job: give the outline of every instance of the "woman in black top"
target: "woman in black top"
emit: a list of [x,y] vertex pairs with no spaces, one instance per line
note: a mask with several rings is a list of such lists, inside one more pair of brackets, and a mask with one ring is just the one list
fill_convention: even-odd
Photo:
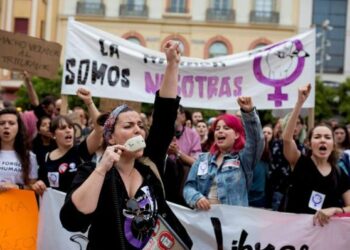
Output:
[[156,225],[157,215],[162,216],[186,244],[190,248],[193,244],[186,231],[166,203],[161,180],[158,173],[163,169],[166,152],[173,136],[173,129],[179,103],[179,99],[176,95],[177,91],[178,66],[180,59],[179,44],[169,40],[165,47],[165,51],[168,63],[160,90],[157,94],[154,106],[153,121],[146,142],[146,150],[140,149],[133,152],[128,150],[124,145],[127,140],[140,135],[145,138],[145,132],[140,114],[124,105],[117,107],[109,116],[104,125],[104,141],[106,148],[100,162],[96,165],[92,163],[85,164],[80,168],[60,214],[62,224],[68,231],[86,231],[90,225],[88,237],[89,241],[88,249],[142,249],[149,241]]
[[[94,129],[85,140],[78,145],[75,145],[75,134],[73,122],[66,116],[59,115],[51,121],[50,130],[57,145],[56,148],[45,155],[43,162],[38,171],[38,180],[32,186],[33,190],[38,194],[42,195],[48,186],[63,192],[67,192],[70,187],[78,169],[78,167],[82,162],[91,160],[94,153],[95,153],[99,146],[103,131],[102,127],[96,125]],[[93,118],[94,122],[97,123],[97,117],[99,113],[92,100],[91,92],[80,87],[77,91],[78,97],[87,105],[89,112]]]
[[45,157],[47,153],[52,151],[53,150],[57,147],[56,143],[53,139],[52,137],[52,133],[50,131],[51,118],[47,116],[43,116],[38,119],[38,120],[36,124],[37,130],[38,131],[36,137],[33,139],[32,144],[32,150],[35,155],[39,166],[43,166],[45,161]]
[[312,86],[309,84],[304,87],[300,88],[298,92],[298,99],[283,134],[284,154],[290,164],[292,172],[292,181],[293,185],[288,196],[287,212],[300,213],[315,213],[314,219],[314,223],[318,223],[321,225],[328,223],[330,217],[338,213],[350,212],[350,184],[344,172],[337,167],[336,162],[337,159],[335,153],[336,151],[333,133],[331,128],[324,124],[317,125],[311,130],[309,135],[310,149],[310,157],[303,156],[297,148],[295,141],[293,139],[293,134],[297,119],[303,104],[309,95]]

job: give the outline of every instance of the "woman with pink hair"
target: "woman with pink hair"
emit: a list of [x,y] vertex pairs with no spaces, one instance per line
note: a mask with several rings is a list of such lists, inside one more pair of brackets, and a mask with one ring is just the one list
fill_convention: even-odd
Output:
[[248,206],[248,191],[252,182],[253,174],[253,169],[257,162],[260,158],[264,147],[264,138],[259,117],[250,97],[239,97],[237,101],[241,109],[242,117],[242,121],[236,116],[228,114],[219,115],[212,125],[214,133],[214,142],[211,147],[210,152],[201,154],[191,168],[184,189],[183,193],[185,200],[190,207],[205,210],[210,209],[210,204],[226,204],[233,205]]

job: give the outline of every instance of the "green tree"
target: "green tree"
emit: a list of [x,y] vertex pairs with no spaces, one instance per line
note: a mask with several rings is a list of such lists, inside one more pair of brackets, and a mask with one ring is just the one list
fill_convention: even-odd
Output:
[[[61,96],[62,69],[61,71],[60,69],[57,75],[53,80],[40,77],[33,77],[32,82],[37,94],[40,102],[45,96],[51,95],[56,98],[60,98]],[[30,102],[28,96],[26,87],[22,85],[18,91],[16,100],[15,105],[22,108],[23,110],[30,109]],[[76,106],[80,106],[86,109],[86,108],[82,100],[81,100],[76,96],[68,96],[68,104],[71,109]],[[98,108],[99,102],[99,98],[92,98]]]
[[348,78],[344,83],[339,86],[338,97],[339,95],[339,110],[340,114],[344,120],[344,122],[349,123],[350,121],[350,78]]
[[[39,101],[44,97],[50,95],[56,98],[60,98],[61,82],[62,74],[62,70],[60,70],[56,77],[53,80],[39,77],[34,77],[32,78],[32,82],[38,96],[39,100]],[[31,108],[30,107],[30,102],[28,96],[26,87],[23,84],[18,91],[16,100],[15,105],[22,108],[23,110]]]
[[334,107],[334,102],[336,99],[337,93],[337,89],[333,88],[334,87],[325,86],[323,82],[318,79],[316,80],[315,107],[315,121],[318,122],[329,119],[337,115],[335,112]]

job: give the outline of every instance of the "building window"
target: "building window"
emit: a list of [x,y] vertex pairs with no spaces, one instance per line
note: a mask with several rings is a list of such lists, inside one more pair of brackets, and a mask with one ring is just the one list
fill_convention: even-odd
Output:
[[43,19],[40,23],[40,37],[41,39],[45,39],[45,26],[46,24],[44,20]]
[[235,14],[233,9],[232,8],[232,1],[226,0],[211,0],[210,8],[207,9],[206,14],[206,19],[209,21],[226,21],[230,20],[234,21],[235,17]]
[[27,36],[28,32],[29,22],[28,18],[15,18],[14,28],[14,32],[19,33],[26,34]]
[[[338,1],[330,0],[313,0],[313,22],[316,26],[317,33],[322,33],[323,28],[322,25],[327,18],[329,21],[329,25],[334,29],[326,31],[326,40],[329,40],[328,45],[325,46],[325,51],[328,56],[323,57],[323,69],[325,73],[344,73],[345,48],[346,28],[347,9],[348,1],[346,0],[336,0]],[[316,46],[321,49],[321,37],[316,39]],[[322,63],[322,61],[320,57],[320,53],[317,53],[316,60]],[[318,71],[321,69],[319,64],[316,69]]]
[[233,47],[229,39],[225,38],[224,36],[218,35],[211,38],[206,42],[204,50],[204,58],[210,58],[222,56],[229,55],[233,53]]
[[167,12],[178,13],[188,13],[187,6],[187,0],[168,0],[168,5]]
[[141,41],[136,37],[128,37],[127,40],[131,42],[136,44],[141,45]]
[[127,0],[127,4],[131,6],[134,6],[136,10],[137,9],[141,9],[144,4],[145,6],[145,0]]
[[230,9],[231,7],[231,1],[227,0],[212,0],[211,3],[211,7],[215,9]]
[[228,49],[225,43],[221,42],[214,42],[209,48],[209,53],[208,57],[211,58],[217,57],[224,56],[228,54]]
[[274,10],[273,7],[273,1],[271,0],[255,0],[255,10],[260,13],[257,13],[262,16],[266,16],[270,15],[270,13]]
[[261,48],[270,44],[272,44],[272,41],[268,40],[270,39],[263,38],[259,38],[254,41],[249,45],[248,50],[252,50],[254,49]]
[[262,48],[268,45],[264,43],[260,43],[256,45],[254,49]]
[[123,16],[143,17],[148,17],[148,7],[145,3],[145,0],[126,0],[126,2],[125,4],[121,4],[120,9],[120,15]]
[[105,13],[105,7],[101,0],[81,0],[77,2],[76,10],[77,14],[84,15],[98,15],[103,16]]
[[139,33],[135,31],[131,31],[129,32],[124,34],[122,37],[127,40],[136,44],[146,47],[146,42],[143,36]]
[[255,0],[254,3],[254,9],[255,10],[251,11],[250,17],[250,21],[253,22],[259,22],[274,23],[278,23],[279,21],[279,14],[276,10],[276,0]]

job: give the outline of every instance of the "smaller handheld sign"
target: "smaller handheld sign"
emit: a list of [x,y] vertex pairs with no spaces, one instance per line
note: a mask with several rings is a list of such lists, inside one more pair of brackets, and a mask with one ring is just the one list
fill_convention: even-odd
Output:
[[62,48],[60,44],[52,42],[48,42],[44,40],[18,33],[14,33],[0,30],[0,67],[5,68],[10,70],[27,71],[34,75],[52,79],[57,75],[60,63],[59,61]]

